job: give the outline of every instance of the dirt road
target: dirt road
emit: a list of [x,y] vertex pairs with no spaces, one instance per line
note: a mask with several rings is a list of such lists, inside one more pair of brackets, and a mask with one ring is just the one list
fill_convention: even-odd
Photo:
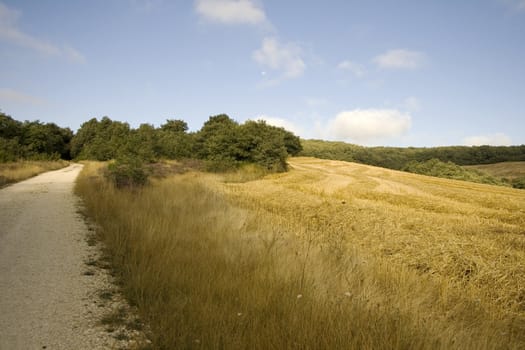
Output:
[[78,213],[78,202],[72,191],[74,181],[83,166],[76,164],[60,170],[49,172],[0,190],[0,350],[27,349],[105,349],[114,347],[114,341],[99,323],[103,309],[97,301],[97,296],[106,278],[90,270],[86,263],[92,248],[86,242],[86,225]]

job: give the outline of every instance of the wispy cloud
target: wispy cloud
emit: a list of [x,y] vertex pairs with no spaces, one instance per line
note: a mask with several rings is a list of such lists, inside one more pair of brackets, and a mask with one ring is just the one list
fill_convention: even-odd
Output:
[[501,0],[513,9],[517,10],[518,11],[525,11],[525,0]]
[[322,106],[328,104],[328,100],[326,98],[308,97],[310,98],[305,98],[305,100],[306,104],[310,107],[317,107]]
[[210,21],[227,24],[245,24],[256,25],[266,23],[266,15],[264,9],[259,4],[252,0],[195,0],[195,8],[198,14],[204,19]]
[[7,104],[14,103],[14,104],[31,105],[42,105],[46,103],[44,99],[27,94],[13,89],[7,88],[0,88],[0,102]]
[[502,146],[508,146],[513,144],[511,138],[503,133],[494,133],[496,134],[484,135],[480,135],[467,137],[463,139],[463,144],[469,146],[479,146],[483,145]]
[[374,141],[387,139],[400,136],[410,129],[411,125],[411,115],[392,109],[354,109],[356,110],[343,111],[336,115],[336,117],[329,122],[328,133],[330,138],[334,138],[340,140],[344,140],[361,143],[368,143]]
[[301,57],[302,51],[299,46],[291,43],[282,44],[275,38],[264,38],[261,47],[253,53],[252,58],[259,64],[269,69],[282,72],[282,77],[288,79],[297,78],[303,75],[306,68],[306,65]]
[[78,50],[66,45],[61,47],[48,42],[26,33],[20,30],[17,25],[18,20],[20,16],[20,12],[10,8],[0,2],[0,40],[35,51],[46,56],[60,56],[76,63],[85,63],[85,58]]
[[421,108],[421,103],[419,99],[413,96],[408,96],[403,102],[403,108],[408,111],[411,112],[418,112]]
[[273,117],[266,115],[262,114],[253,119],[256,120],[262,120],[266,121],[267,124],[278,127],[281,127],[287,130],[292,132],[297,135],[299,135],[304,131],[294,123],[293,122],[283,118]]
[[413,70],[422,67],[426,59],[426,55],[421,52],[402,49],[397,49],[393,50],[390,50],[380,55],[376,56],[373,60],[379,68],[384,69],[396,69]]
[[337,65],[338,69],[351,72],[351,73],[357,77],[361,77],[365,75],[366,71],[364,66],[358,63],[348,60],[344,60]]

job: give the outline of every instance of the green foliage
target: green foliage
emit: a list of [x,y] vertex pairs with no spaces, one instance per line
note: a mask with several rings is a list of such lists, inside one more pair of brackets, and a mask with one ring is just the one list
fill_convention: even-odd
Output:
[[13,138],[9,139],[0,137],[0,163],[13,162],[17,160],[22,157],[22,149],[20,144],[18,138]]
[[466,169],[451,162],[443,162],[438,159],[433,159],[422,162],[413,161],[408,163],[403,169],[405,171],[419,174],[432,176],[451,179],[468,181],[472,182],[497,185],[508,185],[501,180],[479,171],[475,170]]
[[95,117],[87,122],[83,123],[77,133],[72,140],[71,145],[71,153],[74,158],[83,159],[89,159],[103,161],[117,158],[121,154],[125,154],[130,145],[129,145],[131,130],[129,124],[111,120],[109,117],[103,117],[100,122]]
[[292,133],[293,132],[288,131],[283,128],[280,128],[281,133],[283,134],[283,138],[287,153],[291,156],[297,156],[303,149],[300,138]]
[[53,123],[42,123],[38,121],[28,122],[30,121],[23,122],[17,121],[0,111],[0,162],[15,161],[19,159],[42,160],[71,159],[70,152],[70,142],[73,136],[72,130],[66,128],[62,128]]
[[520,177],[512,180],[511,183],[512,187],[520,189],[525,189],[525,177]]
[[241,157],[241,151],[238,144],[239,135],[238,128],[239,124],[225,114],[211,116],[204,124],[200,131],[196,133],[195,153],[198,158],[205,159],[214,162],[236,163]]
[[190,158],[192,157],[193,141],[193,137],[187,133],[188,129],[187,123],[182,120],[167,120],[165,124],[161,125],[160,130],[158,130],[158,146],[159,156],[170,159],[179,159]]
[[525,145],[517,146],[477,146],[473,147],[457,146],[426,148],[417,148],[411,147],[407,148],[387,147],[367,147],[341,142],[334,142],[318,140],[302,140],[303,150],[299,153],[304,156],[310,156],[325,159],[331,159],[349,161],[399,170],[403,169],[409,162],[416,161],[424,162],[433,159],[438,159],[443,162],[452,162],[459,165],[467,165],[488,164],[506,161],[520,161],[525,160]]
[[268,170],[277,171],[286,171],[286,159],[289,154],[297,154],[301,148],[299,138],[284,129],[271,126],[262,121],[248,121],[240,125],[225,114],[212,116],[195,135],[194,152],[198,157],[207,161],[207,169],[213,171],[224,171],[237,168],[240,164],[249,163],[254,163]]
[[158,159],[159,153],[159,139],[157,131],[152,125],[146,124],[141,124],[138,129],[131,130],[127,142],[119,151],[119,156],[123,155],[129,157],[133,157],[142,161],[150,163]]
[[109,164],[105,176],[118,188],[137,188],[146,185],[148,181],[148,174],[144,166],[143,162],[135,157],[123,157]]
[[241,156],[240,160],[251,163],[257,164],[268,170],[279,171],[286,171],[286,159],[288,154],[284,138],[284,134],[281,129],[267,124],[263,121],[248,121],[239,127],[239,147],[241,150]]

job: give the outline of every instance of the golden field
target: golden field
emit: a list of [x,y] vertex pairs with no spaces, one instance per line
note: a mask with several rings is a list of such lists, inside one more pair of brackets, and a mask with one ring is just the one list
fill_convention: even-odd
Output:
[[151,325],[153,348],[261,349],[525,349],[525,191],[429,177],[351,163],[310,158],[291,158],[289,172],[256,179],[250,174],[217,175],[192,172],[154,181],[142,190],[128,191],[117,190],[100,176],[101,164],[87,165],[75,188],[84,201],[86,212],[97,225],[100,239],[104,241],[128,299],[140,309],[141,316]]

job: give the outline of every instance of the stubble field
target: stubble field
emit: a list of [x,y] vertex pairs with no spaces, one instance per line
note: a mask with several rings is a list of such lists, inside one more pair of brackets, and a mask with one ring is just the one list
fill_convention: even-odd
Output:
[[525,349],[525,191],[422,176],[351,163],[305,158],[291,158],[291,171],[249,181],[246,173],[215,175],[192,172],[154,181],[141,191],[116,190],[100,176],[96,165],[87,166],[77,185],[77,191],[84,199],[87,214],[97,223],[99,236],[106,244],[126,295],[150,324],[155,348],[267,348],[444,349]]

